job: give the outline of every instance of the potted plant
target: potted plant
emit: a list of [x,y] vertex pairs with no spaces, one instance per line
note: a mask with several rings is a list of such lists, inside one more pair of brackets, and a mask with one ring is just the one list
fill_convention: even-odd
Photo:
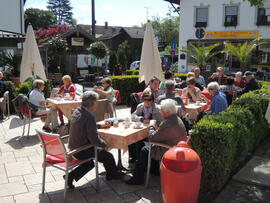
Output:
[[0,66],[8,66],[10,68],[10,72],[11,74],[10,78],[15,84],[18,87],[20,83],[19,74],[20,76],[20,67],[22,56],[23,55],[16,53],[18,54],[13,54],[9,52],[8,53],[4,53],[0,54]]

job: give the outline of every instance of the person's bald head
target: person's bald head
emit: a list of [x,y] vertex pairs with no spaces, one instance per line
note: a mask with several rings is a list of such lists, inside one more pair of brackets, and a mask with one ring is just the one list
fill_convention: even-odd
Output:
[[3,74],[0,70],[0,81],[3,77]]

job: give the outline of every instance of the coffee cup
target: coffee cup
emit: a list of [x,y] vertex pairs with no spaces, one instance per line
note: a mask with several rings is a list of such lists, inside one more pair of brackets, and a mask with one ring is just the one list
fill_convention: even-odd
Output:
[[135,125],[136,129],[137,128],[141,127],[142,123],[140,122],[136,122]]
[[196,101],[196,105],[200,105],[200,101]]

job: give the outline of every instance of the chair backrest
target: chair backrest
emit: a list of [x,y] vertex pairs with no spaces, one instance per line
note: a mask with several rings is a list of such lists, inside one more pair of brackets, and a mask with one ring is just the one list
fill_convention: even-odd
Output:
[[27,100],[28,101],[24,101],[23,104],[22,108],[17,110],[19,111],[17,112],[21,112],[24,116],[29,117],[30,117],[30,113],[29,115],[30,110],[29,101]]
[[60,82],[62,81],[62,73],[55,73],[55,81]]
[[121,102],[120,91],[115,89],[113,90],[114,94],[114,95],[117,101],[117,104],[120,104]]
[[43,146],[44,155],[48,155],[56,157],[64,161],[65,161],[65,157],[66,151],[63,143],[62,142],[59,134],[53,134],[44,132],[40,130],[36,129],[36,131],[40,139]]
[[76,92],[77,95],[81,96],[83,93],[83,86],[78,84],[75,84]]

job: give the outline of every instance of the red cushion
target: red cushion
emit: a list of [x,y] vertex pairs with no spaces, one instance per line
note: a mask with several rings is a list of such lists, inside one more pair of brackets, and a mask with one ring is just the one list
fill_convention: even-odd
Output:
[[137,95],[138,95],[140,100],[141,100],[142,94],[142,92],[138,92]]
[[[58,157],[54,156],[47,156],[45,160],[46,162],[60,166],[64,168],[66,167],[66,161],[65,163],[64,154],[61,158],[61,156]],[[72,158],[74,157],[69,157],[69,166],[73,166],[73,165],[77,164],[83,160],[79,160]]]
[[117,104],[120,104],[121,103],[121,99],[120,92],[119,90],[115,90],[114,88],[113,92],[114,90],[114,95],[115,95],[117,100]]

